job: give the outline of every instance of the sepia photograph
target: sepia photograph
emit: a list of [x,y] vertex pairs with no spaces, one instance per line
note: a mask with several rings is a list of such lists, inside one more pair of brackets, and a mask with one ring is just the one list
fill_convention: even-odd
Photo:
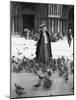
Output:
[[40,3],[30,2],[10,1],[10,97],[11,99],[22,98],[42,97],[62,96],[73,95],[74,95],[74,5],[46,3]]

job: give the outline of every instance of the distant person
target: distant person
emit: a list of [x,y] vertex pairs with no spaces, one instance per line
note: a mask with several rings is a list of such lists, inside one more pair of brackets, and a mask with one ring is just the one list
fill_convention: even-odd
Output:
[[48,64],[49,64],[50,58],[51,56],[52,58],[51,44],[50,36],[48,32],[47,33],[46,23],[42,23],[40,26],[40,38],[37,45],[36,52],[36,60],[43,63]]
[[24,31],[24,35],[28,40],[29,38],[29,34],[30,32],[28,28],[25,28]]
[[71,45],[72,36],[72,32],[71,28],[69,28],[68,33],[68,40],[69,48]]

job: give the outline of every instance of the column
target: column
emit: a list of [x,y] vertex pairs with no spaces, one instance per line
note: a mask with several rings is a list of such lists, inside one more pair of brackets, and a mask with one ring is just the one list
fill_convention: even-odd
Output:
[[57,16],[58,14],[58,9],[59,5],[57,3]]
[[50,31],[51,25],[50,27],[50,22],[51,22],[49,18],[48,20],[48,25],[49,35],[51,33]]
[[53,5],[53,16],[54,14],[54,3]]
[[51,6],[50,8],[51,5],[49,3],[48,8],[48,15],[52,14],[50,12],[51,10]]
[[53,4],[51,4],[51,13],[53,16]]
[[61,22],[60,27],[61,25],[60,29],[60,33],[62,37],[62,20],[59,22]]
[[62,5],[60,5],[60,16],[62,16]]
[[14,35],[14,16],[12,16],[12,24],[11,24],[12,26],[12,30],[11,30]]
[[58,33],[60,30],[60,20],[58,18]]
[[54,19],[52,19],[52,34],[54,31]]

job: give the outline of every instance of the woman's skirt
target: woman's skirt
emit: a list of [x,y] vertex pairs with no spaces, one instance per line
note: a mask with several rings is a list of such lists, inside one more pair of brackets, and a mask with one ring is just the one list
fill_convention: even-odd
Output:
[[38,57],[39,62],[46,63],[44,64],[49,64],[50,58],[50,48],[48,44],[45,44],[41,45],[39,49],[40,49]]

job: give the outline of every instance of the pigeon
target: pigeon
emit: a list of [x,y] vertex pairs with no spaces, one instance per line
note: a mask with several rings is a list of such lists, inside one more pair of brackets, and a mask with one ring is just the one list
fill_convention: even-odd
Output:
[[14,58],[15,58],[15,56],[11,56]]
[[33,70],[34,74],[38,75],[37,74],[37,71],[34,70],[34,72]]
[[47,72],[48,76],[51,76],[52,75],[51,71],[49,71]]
[[38,77],[41,81],[44,77],[40,76],[37,72],[38,71],[34,71],[34,72]]
[[64,75],[64,78],[67,83],[68,80],[68,73],[67,71]]
[[19,51],[18,50],[17,54],[20,55],[23,53]]
[[71,91],[74,92],[74,87],[73,88],[72,86]]
[[43,83],[43,87],[47,89],[51,87],[52,83],[52,80],[51,80],[47,78],[46,77]]
[[23,90],[19,89],[16,89],[15,91],[18,96],[22,96],[20,95],[26,94]]
[[63,76],[64,71],[63,73],[62,69],[60,72],[59,70],[59,76]]
[[68,81],[68,77],[66,77],[65,79],[66,83]]
[[38,74],[38,77],[41,81],[43,78],[45,77],[43,77]]
[[20,96],[27,93],[24,92],[24,88],[19,85],[18,86],[15,82],[15,91],[18,96]]
[[39,83],[33,86],[33,87],[37,88],[41,86],[41,81],[39,81]]
[[50,96],[53,96],[51,93]]
[[18,86],[15,82],[15,88],[18,89],[23,89],[24,91],[24,88],[19,85]]
[[11,63],[19,64],[17,63],[19,62],[14,59],[16,57],[12,57],[11,59]]

